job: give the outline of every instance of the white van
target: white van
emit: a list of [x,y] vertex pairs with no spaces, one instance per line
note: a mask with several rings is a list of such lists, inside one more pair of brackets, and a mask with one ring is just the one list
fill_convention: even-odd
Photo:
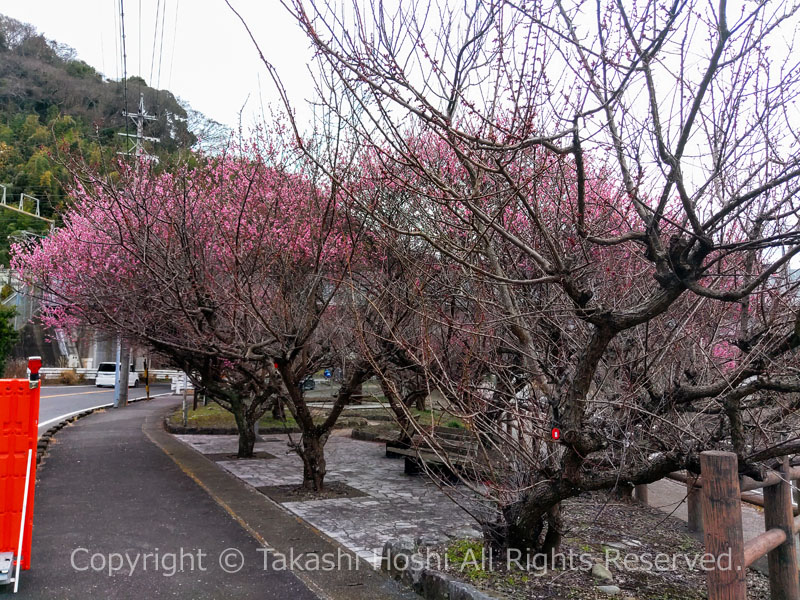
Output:
[[[116,381],[116,362],[104,362],[99,364],[95,383],[97,387],[109,386],[114,388]],[[139,376],[134,369],[134,365],[131,365],[128,383],[128,387],[138,387],[139,383]]]

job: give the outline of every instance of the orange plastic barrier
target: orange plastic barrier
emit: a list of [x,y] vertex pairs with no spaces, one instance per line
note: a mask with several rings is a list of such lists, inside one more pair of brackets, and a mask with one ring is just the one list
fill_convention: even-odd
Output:
[[38,435],[39,401],[40,392],[38,380],[34,389],[30,388],[29,380],[24,379],[0,379],[0,552],[12,552],[17,555],[28,459],[28,450],[32,450],[32,457],[24,531],[21,568],[27,571],[30,567],[37,441]]

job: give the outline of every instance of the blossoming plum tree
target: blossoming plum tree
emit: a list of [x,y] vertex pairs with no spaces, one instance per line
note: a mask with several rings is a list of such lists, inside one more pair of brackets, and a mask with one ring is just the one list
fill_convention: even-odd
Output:
[[[732,12],[724,0],[714,5],[695,1],[579,2],[417,2],[392,8],[355,2],[343,11],[335,2],[285,2],[317,52],[327,108],[349,126],[367,158],[375,185],[392,192],[363,197],[363,185],[348,186],[346,175],[329,172],[379,225],[422,244],[465,277],[460,293],[488,311],[482,321],[465,311],[455,323],[476,335],[500,341],[499,351],[486,354],[486,369],[450,370],[423,358],[419,335],[431,336],[431,327],[399,332],[397,343],[408,350],[438,389],[455,393],[466,417],[491,430],[479,440],[495,439],[493,468],[502,475],[473,488],[489,497],[494,510],[484,521],[488,541],[500,546],[552,550],[560,541],[559,501],[586,491],[651,482],[678,468],[697,468],[697,453],[708,448],[732,448],[738,453],[742,470],[758,476],[771,458],[798,451],[800,442],[786,420],[797,412],[797,349],[800,344],[800,314],[791,264],[800,251],[798,191],[800,152],[793,101],[800,89],[800,72],[792,51],[799,11],[796,3],[756,3]],[[505,430],[480,415],[493,411],[517,422]],[[444,324],[441,307],[431,302],[423,322]],[[404,211],[385,212],[381,207],[400,193],[406,200]],[[553,424],[563,431],[559,444],[546,442]]]
[[291,447],[303,458],[305,486],[321,490],[325,474],[324,443],[349,396],[367,374],[356,368],[341,390],[325,422],[316,423],[302,393],[301,381],[315,370],[336,360],[347,340],[336,334],[338,320],[329,305],[356,255],[358,229],[353,229],[339,196],[327,186],[273,133],[242,147],[232,144],[222,156],[201,158],[196,166],[163,173],[145,166],[121,169],[122,179],[113,181],[84,165],[75,164],[74,201],[64,216],[64,226],[31,248],[17,247],[14,264],[24,279],[44,293],[44,322],[61,328],[84,321],[149,346],[185,369],[201,390],[234,414],[239,432],[239,457],[252,456],[256,423],[270,406],[287,406],[303,434]]

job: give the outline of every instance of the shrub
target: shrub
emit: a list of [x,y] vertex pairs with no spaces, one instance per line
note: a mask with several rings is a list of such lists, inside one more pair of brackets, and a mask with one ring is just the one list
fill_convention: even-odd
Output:
[[66,385],[73,385],[78,384],[80,380],[77,374],[74,370],[63,370],[60,374],[60,383]]
[[8,362],[4,370],[3,375],[4,378],[27,378],[27,360],[23,358],[18,358]]

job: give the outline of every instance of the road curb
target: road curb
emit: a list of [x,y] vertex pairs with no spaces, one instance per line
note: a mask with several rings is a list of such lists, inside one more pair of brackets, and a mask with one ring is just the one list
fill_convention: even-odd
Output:
[[418,545],[409,536],[388,540],[384,546],[382,554],[381,567],[390,577],[402,582],[412,588],[427,600],[498,600],[495,596],[488,595],[467,583],[456,579],[437,570],[426,568],[426,559]]
[[291,570],[296,576],[321,598],[328,600],[419,600],[419,596],[409,589],[378,571],[350,551],[229,473],[207,458],[166,431],[163,419],[175,408],[169,405],[147,419],[142,427],[143,432],[154,444],[162,449],[181,469],[213,498],[240,525],[274,555],[289,556],[321,556],[348,557],[347,562],[350,568],[333,570]]

